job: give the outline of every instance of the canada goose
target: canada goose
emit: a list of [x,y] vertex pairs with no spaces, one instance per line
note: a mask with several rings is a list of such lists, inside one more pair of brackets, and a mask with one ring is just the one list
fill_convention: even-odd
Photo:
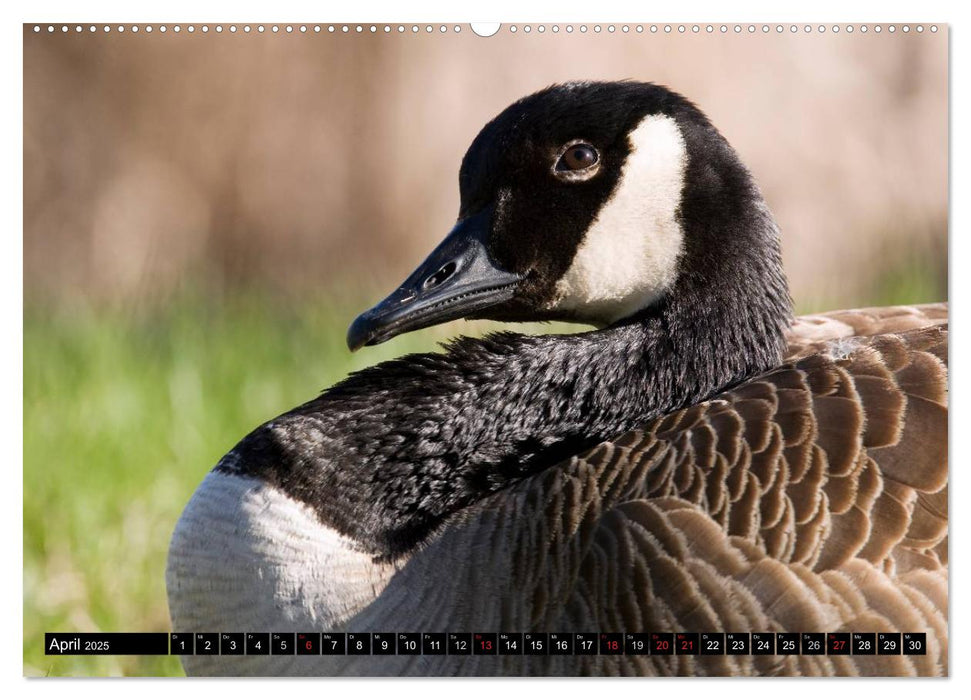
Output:
[[937,675],[947,673],[947,306],[939,305],[846,311],[792,320],[776,225],[755,184],[729,144],[692,103],[662,86],[631,82],[556,85],[512,104],[478,134],[460,166],[461,208],[454,230],[395,292],[352,324],[347,339],[352,349],[455,318],[584,321],[600,328],[583,334],[533,337],[509,333],[456,340],[441,353],[411,355],[366,369],[247,435],[201,483],[174,530],[166,582],[174,631],[573,632],[925,631],[925,656],[185,656],[189,674],[462,674]]

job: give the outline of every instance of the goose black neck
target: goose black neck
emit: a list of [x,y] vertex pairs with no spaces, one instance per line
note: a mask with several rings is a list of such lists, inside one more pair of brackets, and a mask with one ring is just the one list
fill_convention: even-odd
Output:
[[777,276],[764,277],[737,265],[719,294],[705,294],[703,280],[686,279],[679,290],[647,311],[607,329],[567,336],[531,336],[503,333],[481,339],[461,338],[441,353],[411,355],[358,372],[310,402],[266,424],[247,436],[216,468],[222,471],[257,477],[313,508],[324,524],[344,534],[378,557],[391,559],[413,550],[452,513],[520,480],[667,412],[704,399],[726,386],[771,367],[780,360],[789,307],[773,295]]

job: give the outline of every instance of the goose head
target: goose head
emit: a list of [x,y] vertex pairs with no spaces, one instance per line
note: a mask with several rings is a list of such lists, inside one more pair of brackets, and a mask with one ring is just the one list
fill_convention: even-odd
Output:
[[[441,353],[410,356],[366,369],[248,434],[208,475],[186,508],[169,547],[168,588],[174,627],[185,629],[334,629],[379,606],[382,589],[460,512],[508,486],[663,413],[703,399],[729,384],[770,368],[781,359],[791,306],[780,260],[777,229],[749,173],[725,140],[693,103],[665,88],[643,82],[556,85],[516,102],[483,128],[465,155],[460,172],[461,205],[454,229],[397,290],[353,322],[346,338],[351,349],[382,342],[405,332],[460,318],[581,321],[602,328],[589,333],[554,337],[514,335],[460,340]],[[207,670],[203,656],[187,661]],[[259,657],[245,657],[261,671]]]
[[724,138],[691,102],[666,88],[652,84],[629,82],[584,82],[554,86],[515,102],[481,130],[464,156],[459,177],[461,203],[457,223],[444,240],[390,296],[354,320],[346,339],[351,350],[383,342],[402,333],[461,318],[506,321],[568,321],[607,327],[671,300],[708,306],[713,297],[770,306],[769,315],[788,319],[789,299],[779,253],[777,229],[749,173]]

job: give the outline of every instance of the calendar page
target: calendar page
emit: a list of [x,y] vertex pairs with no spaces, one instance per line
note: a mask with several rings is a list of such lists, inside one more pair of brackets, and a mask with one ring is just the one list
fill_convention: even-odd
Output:
[[306,22],[27,23],[23,25],[23,621],[24,676],[948,676],[948,383],[949,25],[942,22],[650,22],[646,6],[624,22]]

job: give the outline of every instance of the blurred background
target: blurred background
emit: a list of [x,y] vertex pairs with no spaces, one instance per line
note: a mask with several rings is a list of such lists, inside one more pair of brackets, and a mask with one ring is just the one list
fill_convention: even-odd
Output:
[[251,33],[87,32],[24,32],[24,672],[28,675],[181,674],[175,658],[43,656],[43,631],[168,631],[163,569],[168,540],[182,508],[208,469],[252,427],[310,398],[351,371],[409,351],[429,350],[447,336],[483,332],[489,324],[456,322],[350,355],[343,344],[346,327],[356,314],[393,289],[451,227],[458,208],[457,173],[462,154],[482,125],[512,101],[551,83],[579,79],[638,79],[668,84],[704,109],[751,168],[782,228],[785,261],[798,311],[943,300],[947,297],[948,95],[947,31],[915,33],[770,33],[687,34],[600,32],[502,31],[488,39],[455,30],[364,32]]

